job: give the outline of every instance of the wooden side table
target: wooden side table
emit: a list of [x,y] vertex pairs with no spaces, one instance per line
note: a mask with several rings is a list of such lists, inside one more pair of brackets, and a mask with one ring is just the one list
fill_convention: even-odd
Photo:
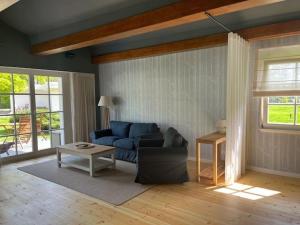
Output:
[[[209,179],[213,179],[213,183],[216,185],[218,184],[218,177],[219,177],[223,175],[225,170],[223,165],[218,165],[221,160],[220,161],[221,151],[221,144],[226,142],[226,134],[215,132],[196,139],[196,165],[197,181],[200,182],[200,177],[208,178]],[[201,144],[211,144],[213,148],[211,149],[213,150],[212,169],[211,168],[207,168],[201,172],[200,173],[201,152]]]

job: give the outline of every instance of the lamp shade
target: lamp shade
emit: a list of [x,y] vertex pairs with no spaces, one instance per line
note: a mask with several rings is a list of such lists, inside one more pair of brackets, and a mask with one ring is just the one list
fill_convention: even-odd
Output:
[[112,101],[112,97],[110,96],[101,96],[100,100],[99,101],[98,106],[107,107],[111,106],[112,105],[113,105]]

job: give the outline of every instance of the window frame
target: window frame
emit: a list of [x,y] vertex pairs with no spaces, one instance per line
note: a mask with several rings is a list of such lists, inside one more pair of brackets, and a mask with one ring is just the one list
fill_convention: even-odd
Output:
[[[268,106],[271,105],[276,105],[274,104],[268,104],[268,98],[270,97],[262,97],[261,100],[261,127],[263,128],[270,129],[289,130],[293,130],[300,131],[300,123],[298,126],[296,123],[298,118],[297,117],[297,106],[300,106],[300,105],[297,101],[296,97],[300,97],[300,96],[293,96],[291,97],[295,97],[295,102],[292,104],[285,104],[288,105],[294,105],[294,123],[293,125],[289,124],[283,124],[277,123],[279,124],[268,123]],[[282,96],[277,96],[280,97]]]

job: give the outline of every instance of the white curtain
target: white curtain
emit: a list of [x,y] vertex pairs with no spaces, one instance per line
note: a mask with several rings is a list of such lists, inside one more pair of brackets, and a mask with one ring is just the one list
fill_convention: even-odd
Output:
[[236,34],[230,33],[228,36],[228,51],[227,74],[227,112],[226,145],[225,168],[225,180],[226,184],[232,184],[245,172],[246,140],[246,112],[248,88],[249,66],[249,54],[250,50],[249,43]]
[[89,142],[89,133],[95,130],[95,124],[96,124],[95,120],[96,115],[95,96],[95,79],[94,74],[78,73],[71,73],[71,96],[72,128],[73,142],[84,141]]

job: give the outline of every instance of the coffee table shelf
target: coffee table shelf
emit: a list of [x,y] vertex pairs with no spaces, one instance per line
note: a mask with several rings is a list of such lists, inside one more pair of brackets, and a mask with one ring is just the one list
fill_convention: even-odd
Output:
[[[62,165],[68,166],[83,170],[89,172],[90,168],[90,160],[88,159],[78,157],[74,156],[67,156],[69,157],[64,157],[59,163]],[[99,158],[94,160],[94,170],[95,172],[102,169],[109,167],[115,168],[114,167],[114,162],[110,161],[112,160],[105,159],[101,159]]]
[[[95,171],[109,167],[115,168],[115,158],[114,156],[116,148],[111,146],[97,145],[94,144],[94,147],[86,149],[78,149],[75,145],[82,144],[91,144],[84,142],[80,142],[76,143],[68,144],[57,147],[57,164],[59,168],[64,165],[90,172],[90,176],[94,176]],[[101,159],[99,158],[107,155],[111,155],[111,159]],[[64,154],[70,155],[72,156],[62,158],[61,155]]]

